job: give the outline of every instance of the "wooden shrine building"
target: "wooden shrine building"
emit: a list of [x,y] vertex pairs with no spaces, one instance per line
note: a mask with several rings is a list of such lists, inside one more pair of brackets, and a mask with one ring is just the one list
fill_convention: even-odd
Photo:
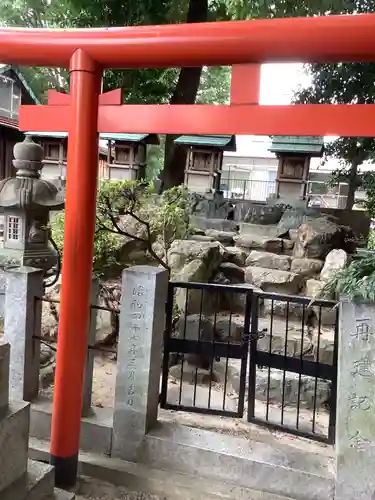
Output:
[[307,190],[307,181],[308,181],[311,158],[317,157],[319,158],[323,155],[324,147],[323,137],[291,136],[273,136],[271,146],[268,151],[275,153],[278,159],[278,168],[276,180],[276,194],[277,198],[305,199]]
[[203,193],[209,190],[218,190],[220,187],[220,181],[222,168],[223,156],[224,151],[236,151],[236,143],[234,135],[183,135],[174,140],[175,144],[182,146],[186,146],[188,149],[185,172],[185,183],[189,189],[193,191]]

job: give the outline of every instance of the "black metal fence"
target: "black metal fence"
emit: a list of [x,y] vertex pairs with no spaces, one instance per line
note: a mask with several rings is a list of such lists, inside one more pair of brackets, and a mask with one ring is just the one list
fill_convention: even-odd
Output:
[[171,282],[169,288],[164,345],[163,375],[160,400],[162,408],[242,418],[246,416],[248,421],[328,443],[334,443],[336,407],[337,345],[338,310],[335,302],[318,300],[313,302],[309,298],[254,291],[250,286]]

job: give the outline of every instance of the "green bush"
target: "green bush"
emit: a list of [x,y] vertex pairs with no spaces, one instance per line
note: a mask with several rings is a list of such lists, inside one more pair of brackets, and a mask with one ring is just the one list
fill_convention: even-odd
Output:
[[[173,240],[185,238],[189,229],[188,204],[188,190],[183,187],[175,187],[166,191],[160,196],[154,192],[153,184],[141,181],[103,181],[98,190],[94,248],[93,271],[96,276],[106,276],[108,270],[116,267],[123,268],[124,264],[121,260],[121,249],[127,237],[141,242],[148,253],[163,266],[168,269],[166,254]],[[64,211],[55,217],[51,224],[52,235],[59,249],[63,254]],[[161,257],[154,252],[153,245],[156,239],[163,248],[165,257]],[[130,218],[141,231],[135,231],[134,227],[121,224],[124,216]]]

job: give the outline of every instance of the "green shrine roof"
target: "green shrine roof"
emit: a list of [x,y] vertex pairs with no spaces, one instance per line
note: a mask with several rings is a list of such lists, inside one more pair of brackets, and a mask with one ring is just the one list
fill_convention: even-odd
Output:
[[308,154],[312,156],[321,156],[323,152],[324,148],[324,140],[322,137],[306,136],[272,136],[272,143],[269,151],[276,153],[297,153]]
[[226,151],[236,151],[236,141],[234,135],[183,135],[174,140],[176,144],[193,146],[214,147],[219,148]]
[[[143,142],[147,144],[159,144],[159,140],[156,134],[120,134],[101,133],[99,136],[101,140],[108,140],[139,143]],[[29,135],[36,137],[63,138],[67,138],[68,134],[67,132],[37,132],[29,131],[24,134]]]

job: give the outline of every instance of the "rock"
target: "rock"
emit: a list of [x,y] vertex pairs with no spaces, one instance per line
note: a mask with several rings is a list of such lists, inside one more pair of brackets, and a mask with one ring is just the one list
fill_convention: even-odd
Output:
[[248,234],[253,235],[270,238],[277,238],[277,225],[270,225],[256,224],[246,223],[242,222],[239,227],[239,231],[240,235]]
[[[212,321],[203,315],[193,314],[194,315],[181,316],[176,323],[175,331],[178,333],[178,337],[184,339],[197,341],[199,340],[212,342],[214,338],[214,330]],[[210,347],[207,353],[204,350],[199,354],[190,353],[185,355],[185,359],[189,364],[206,369],[210,368],[212,361],[212,348]]]
[[[296,407],[299,399],[301,407],[312,409],[316,409],[324,407],[329,400],[330,396],[330,382],[320,379],[316,382],[314,377],[304,375],[300,376],[298,373],[285,372],[285,378],[282,370],[274,369],[262,369],[258,367],[256,375],[255,399],[276,404],[284,403],[285,406]],[[221,384],[227,383],[235,393],[239,393],[240,385],[240,376],[241,364],[240,360],[232,360],[230,359],[227,366],[224,360],[214,364],[216,380]],[[316,386],[316,399],[315,396],[315,384]]]
[[41,343],[40,348],[40,366],[44,366],[54,361],[55,357],[55,354],[53,348],[46,345],[47,344]]
[[273,292],[285,294],[298,294],[301,283],[301,277],[296,274],[287,271],[273,270],[252,266],[246,267],[245,276],[246,282],[253,284],[268,292]]
[[272,323],[272,338],[271,335],[271,318],[260,318],[258,322],[258,330],[266,333],[263,337],[258,339],[258,349],[264,351],[282,355],[286,354],[287,356],[298,357],[304,356],[312,350],[312,342],[308,335],[308,330],[305,324],[303,326],[301,321],[293,321],[289,316],[288,327],[286,336],[286,323],[285,319],[279,319],[274,316]]
[[215,190],[204,194],[192,192],[189,193],[189,200],[188,204],[190,213],[195,215],[213,219],[228,219],[229,215],[233,213],[233,208],[230,202],[225,199],[222,192]]
[[340,249],[335,249],[330,252],[327,256],[325,261],[324,266],[320,275],[320,280],[324,281],[328,281],[335,273],[342,270],[347,265],[348,259],[348,255],[344,250]]
[[244,328],[245,316],[225,316],[220,319],[218,318],[216,322],[215,333],[216,338],[223,342],[227,342],[240,341],[244,332]]
[[[243,292],[235,291],[231,292],[227,291],[225,294],[225,300],[222,304],[222,310],[227,310],[233,313],[245,314],[246,312],[247,293]],[[251,290],[255,292],[263,292],[260,288],[252,284],[245,283],[241,283],[241,288]],[[261,299],[261,306],[263,302]]]
[[308,257],[306,258],[324,259],[332,249],[341,248],[353,251],[353,236],[352,232],[349,228],[339,225],[336,218],[329,216],[321,216],[316,218],[307,218],[305,223],[300,226],[298,230],[298,234],[293,251],[293,256],[297,258]]
[[[285,380],[283,371],[271,368],[269,377],[268,369],[258,369],[256,380],[256,399],[267,402],[267,398],[272,403],[283,403],[287,406],[296,406],[299,398],[302,406],[313,409],[321,408],[329,401],[330,395],[330,382],[320,379],[317,380],[313,377],[304,375],[300,376],[298,373],[285,372]],[[316,399],[315,396],[315,388],[316,390]]]
[[218,241],[224,245],[228,245],[229,246],[233,244],[233,239],[237,234],[237,232],[220,231],[212,229],[209,229],[205,231],[205,235],[216,241]]
[[254,249],[258,249],[274,253],[282,253],[282,239],[273,238],[275,239],[260,236],[256,235],[244,234],[234,238],[236,246],[241,248]]
[[226,260],[239,266],[241,266],[245,265],[247,254],[245,251],[238,247],[232,246],[234,247],[225,247],[225,250],[227,255]]
[[219,267],[223,259],[224,253],[224,248],[219,242],[204,242],[188,240],[175,240],[172,244],[168,252],[168,262],[171,269],[171,273],[172,279],[179,279],[185,281],[190,281],[207,282]]
[[[169,370],[169,375],[174,378],[178,380],[182,380],[187,383],[195,385],[195,384],[205,385],[210,383],[210,380],[215,383],[217,380],[217,375],[209,369],[207,370],[203,369],[191,364],[185,362],[172,366]],[[170,398],[168,398],[168,399],[170,403]],[[177,402],[173,402],[176,404]],[[185,357],[186,360],[186,354]]]
[[258,250],[252,250],[249,255],[246,261],[246,266],[255,266],[263,268],[283,270],[287,272],[290,268],[290,262],[291,260],[289,256],[282,255],[278,255],[273,253],[257,251]]
[[237,229],[237,223],[231,220],[223,219],[218,219],[208,218],[201,216],[190,215],[190,224],[193,228],[205,230],[210,229],[214,229],[220,231],[224,231],[235,232]]
[[313,350],[314,360],[318,361],[318,362],[331,365],[333,364],[334,346],[335,333],[333,328],[328,329],[324,328],[320,328],[320,334],[318,329],[314,329],[312,337],[313,344],[314,346]]
[[187,239],[189,240],[207,242],[212,242],[216,240],[212,237],[205,235],[196,234],[194,235],[190,235]]
[[277,226],[277,237],[284,236],[288,234],[290,230],[297,230],[306,220],[308,210],[306,206],[295,208],[286,208]]
[[304,277],[311,277],[319,274],[323,266],[323,261],[318,259],[294,258],[291,263],[291,271]]
[[289,237],[292,242],[295,243],[296,239],[297,241],[298,233],[298,229],[290,229],[288,235],[289,233]]
[[220,265],[219,270],[229,281],[230,283],[234,284],[243,283],[244,281],[245,273],[244,269],[233,263],[227,262],[225,262]]
[[264,205],[255,203],[250,205],[247,213],[244,220],[245,223],[250,223],[268,225],[274,225],[278,223],[281,218],[283,211],[283,207],[275,205],[276,206]]
[[223,285],[229,285],[231,284],[230,280],[226,277],[224,273],[219,270],[211,281],[213,283]]
[[305,295],[308,297],[323,299],[332,299],[332,294],[325,290],[323,292],[324,286],[325,288],[326,283],[315,279],[310,279],[306,281]]
[[[265,299],[264,303],[263,314],[271,316],[273,308],[273,316],[287,317],[285,316],[292,317],[302,319],[304,314],[304,309],[302,304],[292,302],[272,300],[270,299]],[[305,323],[312,314],[312,309],[305,307]]]

